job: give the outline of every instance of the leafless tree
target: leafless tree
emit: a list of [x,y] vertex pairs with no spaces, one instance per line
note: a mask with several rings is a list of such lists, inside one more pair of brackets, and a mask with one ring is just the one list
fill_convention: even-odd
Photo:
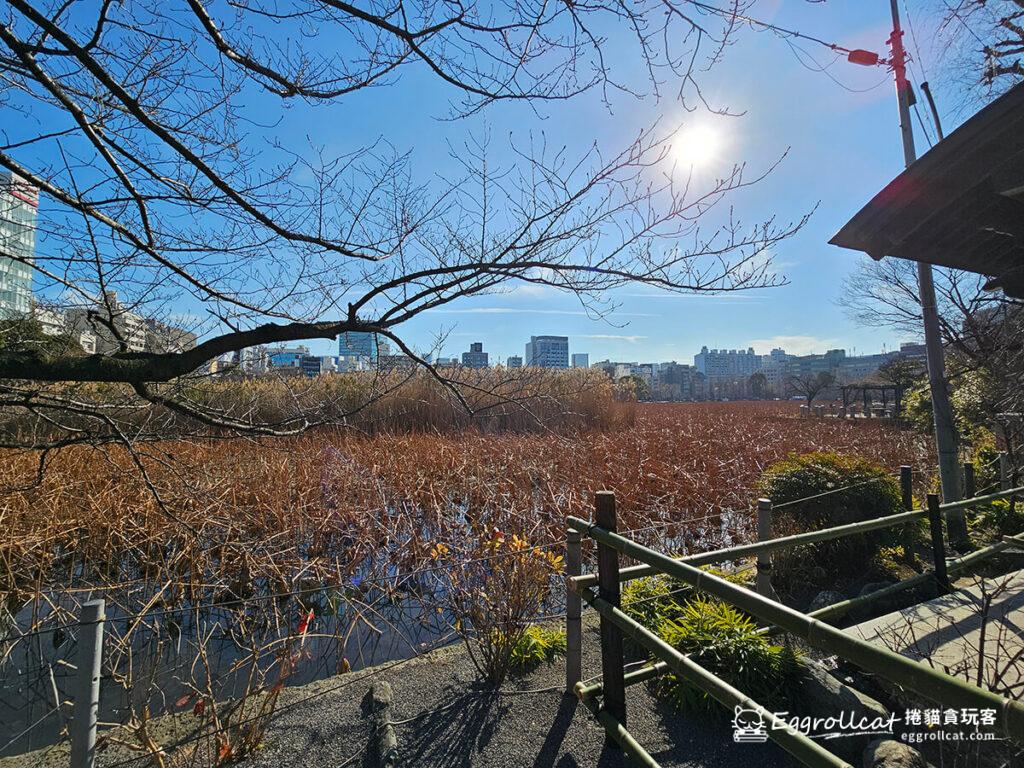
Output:
[[808,407],[812,404],[814,399],[831,387],[835,382],[835,377],[831,372],[821,371],[814,374],[801,374],[788,377],[787,384],[789,390],[806,398]]
[[[90,310],[90,321],[116,348],[102,355],[15,342],[0,348],[0,406],[19,417],[3,444],[53,446],[98,440],[158,437],[167,419],[182,419],[209,429],[291,435],[321,421],[300,407],[278,422],[263,422],[249,409],[218,407],[194,395],[197,369],[220,356],[258,345],[334,338],[345,332],[375,332],[444,383],[446,376],[400,336],[401,325],[421,313],[519,281],[550,286],[574,294],[596,317],[608,311],[607,290],[635,281],[674,291],[730,291],[776,284],[766,254],[805,221],[742,224],[727,208],[730,194],[759,180],[741,165],[705,185],[670,167],[671,128],[651,126],[618,152],[548,146],[540,139],[514,149],[516,164],[496,168],[488,140],[471,138],[454,151],[463,171],[442,183],[414,179],[409,156],[380,141],[340,153],[281,146],[274,138],[273,119],[293,100],[315,106],[347,103],[352,94],[371,87],[392,89],[407,71],[436,78],[451,88],[455,118],[499,102],[558,103],[590,90],[640,90],[615,78],[604,30],[614,27],[617,57],[626,45],[645,64],[651,91],[670,83],[685,97],[701,99],[698,74],[720,58],[745,2],[718,13],[684,0],[633,4],[531,2],[497,6],[456,3],[238,2],[38,3],[10,0],[0,20],[0,105],[10,118],[0,130],[0,167],[39,190],[43,201],[34,260],[8,251],[4,256],[31,264],[39,290]],[[188,350],[138,351],[124,324],[131,315],[170,317],[184,306],[194,319],[200,342]],[[135,409],[129,428],[87,393],[96,382],[124,395],[118,413]],[[457,386],[452,399],[468,405]]]
[[1003,92],[1024,79],[1024,3],[1020,0],[937,0],[931,4],[942,19],[938,32],[940,38],[935,46],[948,69],[946,73],[961,81],[963,91],[971,96],[976,109],[976,97],[986,100]]
[[[947,351],[947,374],[954,389],[967,382],[990,424],[1002,439],[1005,448],[1015,455],[1022,437],[1020,414],[1024,409],[1019,383],[1024,375],[1024,348],[1021,341],[1024,328],[1024,305],[999,292],[984,290],[985,276],[954,270],[936,269],[935,280],[941,335]],[[854,320],[867,327],[888,327],[917,336],[921,327],[916,268],[913,262],[887,258],[877,262],[864,259],[859,269],[847,279],[839,302]]]

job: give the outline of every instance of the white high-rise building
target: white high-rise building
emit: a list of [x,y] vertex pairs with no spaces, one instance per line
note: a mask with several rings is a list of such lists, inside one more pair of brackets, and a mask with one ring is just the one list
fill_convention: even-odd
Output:
[[524,363],[527,366],[564,369],[569,367],[568,337],[562,336],[531,336],[531,341],[526,344]]
[[0,317],[15,315],[28,315],[32,308],[32,266],[35,250],[35,237],[38,206],[38,191],[19,177],[6,171],[0,171]]

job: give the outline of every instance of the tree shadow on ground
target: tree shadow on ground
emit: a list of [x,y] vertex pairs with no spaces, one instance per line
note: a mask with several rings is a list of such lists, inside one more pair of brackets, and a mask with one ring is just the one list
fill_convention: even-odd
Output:
[[[555,764],[555,759],[559,753],[567,733],[571,725],[579,704],[578,699],[574,696],[562,696],[556,715],[540,749],[533,762],[533,768],[546,768]],[[561,768],[571,768],[576,765],[576,761],[567,755],[557,764]]]
[[484,750],[490,742],[501,719],[511,708],[511,704],[502,701],[500,696],[484,691],[472,691],[457,693],[453,692],[453,697],[447,700],[443,709],[425,715],[411,724],[407,735],[400,746],[403,762],[409,765],[427,764],[444,768],[463,768],[472,765],[474,755]]

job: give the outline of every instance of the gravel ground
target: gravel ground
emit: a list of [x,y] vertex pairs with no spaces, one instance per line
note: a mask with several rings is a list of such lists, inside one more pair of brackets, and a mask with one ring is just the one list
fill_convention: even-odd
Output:
[[[608,767],[628,764],[619,751],[604,748],[604,732],[580,703],[562,694],[565,671],[561,661],[507,683],[501,695],[493,696],[473,685],[476,675],[465,653],[458,647],[441,650],[414,661],[373,675],[373,679],[389,681],[395,693],[391,719],[402,723],[396,727],[401,765],[427,768],[488,767]],[[256,768],[283,766],[374,766],[375,745],[365,748],[372,731],[361,699],[370,686],[369,678],[358,684],[284,710],[267,735],[264,748],[244,764]],[[793,766],[794,762],[774,745],[733,744],[731,723],[724,717],[714,719],[682,715],[658,703],[643,686],[633,686],[627,696],[628,728],[662,766],[698,766],[710,768]],[[596,631],[587,631],[584,642],[584,674],[601,669]],[[338,684],[329,680],[289,692],[304,696]]]
[[[563,695],[565,667],[563,659],[507,682],[498,696],[476,685],[476,672],[462,646],[449,646],[407,662],[380,666],[284,690],[262,746],[238,765],[248,768],[369,768],[377,764],[366,697],[372,681],[389,681],[395,694],[391,717],[396,723],[400,764],[404,768],[539,768],[553,766],[560,768],[610,768],[629,764],[620,751],[604,747],[604,731],[576,698]],[[685,715],[660,704],[643,684],[627,690],[628,729],[664,768],[688,766],[706,768],[772,768],[797,765],[773,744],[734,744],[729,718]],[[65,743],[21,756],[0,759],[0,768],[64,768],[69,758]],[[196,721],[189,715],[154,719],[149,730],[162,745],[187,739]],[[98,768],[142,768],[153,764],[144,756],[111,742],[98,756]],[[596,626],[584,632],[583,675],[596,674],[601,668]],[[199,767],[204,761],[185,749],[169,756],[168,768]]]

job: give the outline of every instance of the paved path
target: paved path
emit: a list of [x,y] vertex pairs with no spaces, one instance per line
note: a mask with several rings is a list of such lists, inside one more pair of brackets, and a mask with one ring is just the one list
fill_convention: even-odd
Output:
[[973,578],[960,580],[954,593],[856,625],[847,630],[866,640],[884,645],[910,658],[928,661],[948,673],[1007,695],[1020,696],[1024,690],[1024,570],[988,579]]

